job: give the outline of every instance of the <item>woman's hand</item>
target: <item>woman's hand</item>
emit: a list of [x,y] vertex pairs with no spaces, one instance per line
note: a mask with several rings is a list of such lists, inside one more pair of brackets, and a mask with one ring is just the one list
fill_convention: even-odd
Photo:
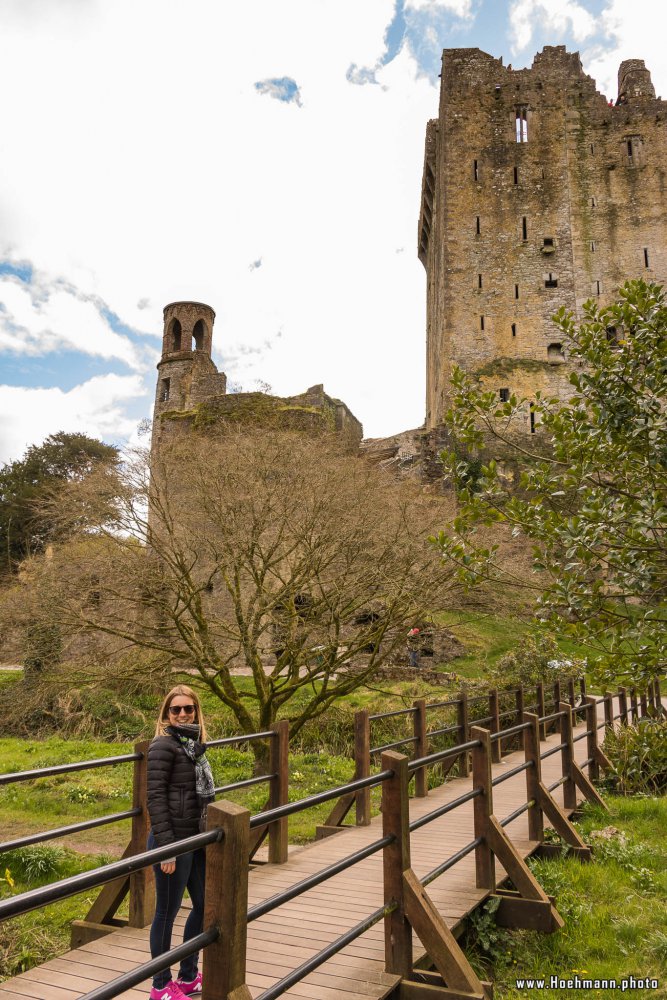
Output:
[[173,874],[176,868],[176,863],[174,859],[169,861],[165,861],[161,863],[161,869],[164,874],[169,875]]

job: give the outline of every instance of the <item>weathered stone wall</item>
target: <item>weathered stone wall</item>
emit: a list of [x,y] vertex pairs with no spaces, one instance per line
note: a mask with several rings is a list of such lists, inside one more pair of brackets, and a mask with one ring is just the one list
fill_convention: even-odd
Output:
[[[633,277],[667,281],[666,131],[667,103],[657,99],[642,60],[626,60],[619,71],[619,102],[612,108],[582,69],[579,56],[559,46],[546,48],[536,56],[530,69],[515,71],[478,49],[452,49],[444,51],[439,118],[427,124],[418,253],[427,271],[427,431],[439,426],[449,405],[449,376],[453,362],[482,376],[485,386],[533,398],[537,391],[564,396],[568,391],[569,364],[558,347],[559,335],[550,317],[561,305],[580,316],[583,303],[592,296],[603,305],[612,300],[619,285]],[[521,432],[531,433],[530,413],[527,409]]]
[[238,422],[301,431],[315,435],[327,431],[338,433],[353,451],[357,449],[363,433],[362,426],[343,401],[326,395],[322,384],[313,386],[298,396],[281,398],[259,393],[238,393],[227,395],[227,376],[218,370],[211,357],[213,325],[216,312],[202,302],[172,302],[164,308],[164,322],[162,356],[159,363],[154,410],[152,449],[158,448],[170,437],[222,421]]

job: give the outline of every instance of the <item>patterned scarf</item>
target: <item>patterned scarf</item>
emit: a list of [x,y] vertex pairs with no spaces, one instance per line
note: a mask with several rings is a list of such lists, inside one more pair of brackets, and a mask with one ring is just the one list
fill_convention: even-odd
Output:
[[206,755],[206,745],[199,742],[200,726],[192,723],[192,725],[171,726],[167,727],[168,732],[178,740],[186,754],[194,762],[197,800],[201,810],[200,828],[205,829],[206,813],[207,805],[215,799],[215,790],[211,767]]

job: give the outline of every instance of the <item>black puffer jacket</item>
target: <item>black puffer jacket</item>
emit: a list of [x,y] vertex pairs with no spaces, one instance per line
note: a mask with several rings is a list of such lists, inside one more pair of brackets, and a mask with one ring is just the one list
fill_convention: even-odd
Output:
[[201,810],[197,800],[194,764],[175,737],[167,735],[154,738],[148,749],[147,805],[155,841],[159,847],[198,833]]

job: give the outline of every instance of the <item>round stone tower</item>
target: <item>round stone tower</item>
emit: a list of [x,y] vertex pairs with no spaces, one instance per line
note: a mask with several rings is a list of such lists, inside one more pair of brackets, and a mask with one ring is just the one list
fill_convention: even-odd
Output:
[[[220,379],[217,369],[211,358],[213,325],[216,312],[209,306],[200,302],[182,301],[171,303],[164,307],[164,320],[162,354],[158,367],[158,374],[154,413],[155,420],[166,411],[190,409],[199,399],[203,385],[210,380],[210,376]],[[224,386],[220,386],[217,391],[224,393]]]
[[618,72],[618,85],[619,101],[622,103],[639,99],[643,100],[656,98],[655,89],[652,83],[650,71],[646,69],[644,60],[636,59],[630,59],[622,62]]

